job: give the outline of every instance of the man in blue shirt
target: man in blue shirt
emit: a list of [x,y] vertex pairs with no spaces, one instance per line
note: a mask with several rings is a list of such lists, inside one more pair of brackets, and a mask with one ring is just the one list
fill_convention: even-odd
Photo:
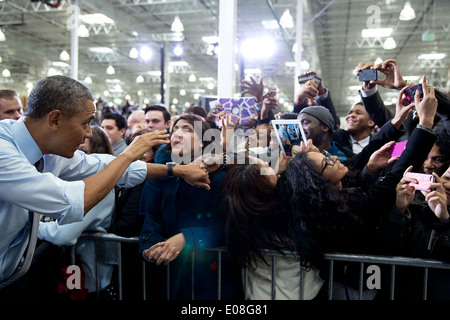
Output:
[[[134,140],[119,156],[103,155],[87,155],[77,150],[79,145],[87,138],[91,136],[91,123],[94,118],[96,110],[93,96],[89,89],[76,80],[63,76],[52,76],[39,81],[29,95],[26,111],[20,120],[0,120],[0,235],[0,282],[11,276],[19,265],[30,240],[30,229],[29,212],[35,212],[57,219],[59,224],[64,224],[82,220],[84,215],[107,195],[116,184],[121,187],[132,187],[148,179],[168,175],[168,168],[164,165],[146,163],[137,160],[149,149],[155,145],[169,142],[166,132],[157,131],[143,135]],[[207,172],[194,163],[186,166],[174,166],[170,174],[181,177],[191,184],[209,189],[209,181]],[[44,157],[44,168],[42,173],[37,171],[34,164]]]

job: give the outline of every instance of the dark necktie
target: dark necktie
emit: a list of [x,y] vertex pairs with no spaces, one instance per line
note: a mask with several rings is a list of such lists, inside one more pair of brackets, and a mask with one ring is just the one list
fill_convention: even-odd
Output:
[[[29,211],[29,219],[30,227],[29,225],[30,232],[28,245],[24,253],[23,258],[16,269],[10,277],[0,282],[0,288],[7,286],[21,277],[27,272],[31,264],[31,263],[36,245],[40,214],[35,212]],[[35,163],[35,166],[39,172],[43,172],[44,161],[42,157],[39,161]]]

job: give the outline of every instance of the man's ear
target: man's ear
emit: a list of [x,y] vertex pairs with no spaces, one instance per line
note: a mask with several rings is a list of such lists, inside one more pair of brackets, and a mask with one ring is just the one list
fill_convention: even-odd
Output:
[[375,126],[375,122],[373,120],[369,120],[368,122],[368,126],[371,128],[373,128]]
[[58,129],[61,125],[62,118],[63,116],[60,110],[53,110],[48,114],[47,119],[49,126],[54,130]]

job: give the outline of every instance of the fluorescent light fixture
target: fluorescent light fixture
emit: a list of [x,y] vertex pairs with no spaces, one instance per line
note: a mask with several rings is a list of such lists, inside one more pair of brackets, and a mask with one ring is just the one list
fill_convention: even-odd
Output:
[[79,15],[79,20],[82,22],[86,24],[92,25],[99,24],[114,24],[114,20],[111,19],[105,15],[101,13],[95,13],[93,14],[87,14]]
[[439,60],[444,58],[448,55],[444,53],[432,53],[430,54],[422,54],[418,56],[418,59],[423,60]]
[[288,67],[295,67],[297,65],[295,61],[287,61],[289,62],[285,62],[285,66]]
[[388,37],[383,44],[383,48],[386,50],[391,50],[396,48],[396,44],[395,40],[391,37]]
[[138,52],[137,48],[133,47],[130,51],[129,53],[129,57],[134,59],[138,58],[139,54],[139,50]]
[[286,9],[280,19],[280,25],[284,28],[293,28],[294,26],[294,22],[289,9]]
[[151,76],[159,76],[157,77],[161,76],[161,71],[155,70],[157,71],[148,71],[147,74]]
[[59,68],[69,68],[70,66],[70,65],[64,62],[60,61],[55,61],[51,63],[51,65]]
[[0,41],[6,41],[6,37],[2,30],[0,28]]
[[184,61],[172,61],[168,64],[174,67],[187,67],[189,65],[188,62]]
[[121,81],[120,79],[106,79],[105,82],[109,84],[115,84],[119,83],[120,85]]
[[368,29],[363,29],[361,32],[361,37],[365,38],[376,37],[389,37],[391,34],[393,30],[393,28],[372,28]]
[[70,56],[68,52],[65,50],[63,50],[60,54],[60,60],[64,61],[68,61],[70,60]]
[[411,5],[410,1],[406,1],[404,7],[401,12],[399,18],[400,20],[405,21],[411,20],[415,18],[415,12]]
[[218,43],[219,41],[219,37],[217,36],[203,36],[202,39],[203,42],[210,44]]
[[175,16],[174,20],[171,26],[171,31],[174,32],[182,32],[184,31],[184,27],[179,17],[177,16]]
[[88,50],[95,53],[104,54],[109,54],[114,52],[114,50],[108,47],[90,47]]

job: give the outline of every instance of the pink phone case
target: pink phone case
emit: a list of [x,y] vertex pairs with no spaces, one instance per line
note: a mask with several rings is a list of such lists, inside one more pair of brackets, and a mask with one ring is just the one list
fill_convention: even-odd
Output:
[[407,142],[408,141],[402,141],[397,143],[396,143],[391,147],[390,152],[391,157],[400,157],[400,156],[404,150],[406,146]]
[[417,190],[429,191],[430,189],[430,184],[434,182],[434,177],[433,175],[410,172],[406,172],[405,176],[413,178],[417,180],[418,181],[417,185],[416,183],[410,183],[409,185],[414,187]]

